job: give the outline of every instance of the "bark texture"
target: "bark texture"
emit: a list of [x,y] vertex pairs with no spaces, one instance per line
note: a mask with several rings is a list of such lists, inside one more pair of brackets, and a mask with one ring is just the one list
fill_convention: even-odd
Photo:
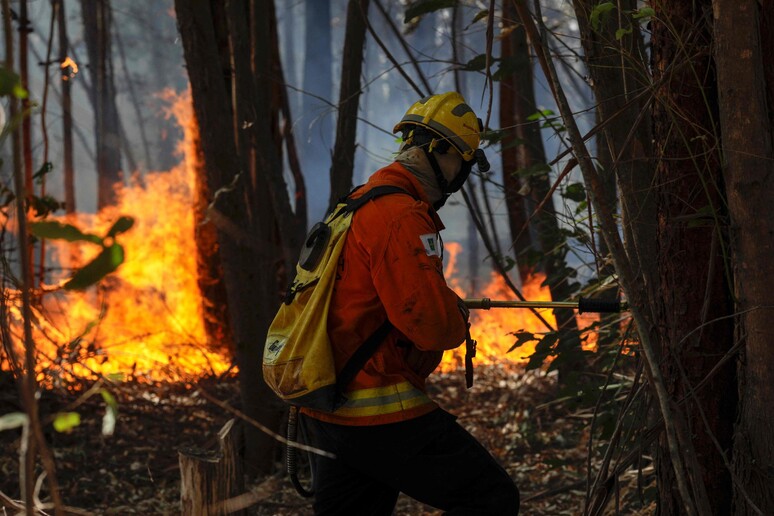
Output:
[[195,516],[211,516],[231,514],[244,514],[243,510],[230,510],[228,500],[244,493],[244,485],[241,465],[238,454],[239,442],[239,428],[233,419],[227,422],[217,435],[215,449],[205,449],[187,448],[179,451],[179,461],[181,477],[181,514]]
[[774,188],[774,153],[772,149],[772,129],[767,96],[772,90],[764,67],[763,52],[772,50],[761,46],[759,3],[754,0],[713,0],[714,27],[724,174],[728,200],[737,320],[736,337],[745,345],[740,366],[740,417],[736,430],[734,446],[734,470],[740,482],[735,493],[735,515],[757,514],[752,508],[753,503],[763,514],[774,514],[774,442],[770,439],[774,432],[774,416],[770,408],[774,393],[774,330],[770,322],[774,311],[771,301],[774,290],[774,277],[764,264],[769,263],[774,252],[774,204],[771,199]]
[[[266,0],[252,2],[238,1],[217,2],[178,0],[175,4],[200,132],[208,186],[214,201],[211,211],[213,220],[218,220],[218,243],[240,378],[242,409],[249,416],[270,428],[278,428],[282,407],[263,381],[260,371],[263,339],[279,302],[278,271],[286,270],[293,247],[298,241],[290,227],[293,220],[276,150],[276,128],[271,117],[270,26],[274,4]],[[249,425],[245,430],[245,456],[247,472],[254,474],[265,474],[272,470],[275,441]]]
[[[661,355],[661,368],[672,399],[685,401],[678,415],[678,433],[694,500],[701,513],[731,514],[731,483],[728,469],[713,441],[726,453],[731,447],[732,423],[736,418],[736,377],[730,361],[720,368],[700,390],[693,391],[733,346],[732,304],[729,286],[724,187],[718,152],[717,102],[718,96],[712,52],[712,21],[706,14],[711,5],[707,0],[692,3],[670,0],[662,0],[653,4],[657,14],[653,22],[653,66],[656,102],[653,110],[656,169],[655,193],[658,201],[658,253],[659,288],[654,310]],[[659,514],[683,514],[683,505],[673,489],[676,479],[663,441],[657,456],[657,475],[660,494]],[[691,470],[701,472],[701,479],[692,475]]]
[[110,34],[110,0],[81,0],[83,23],[86,28],[84,33],[92,78],[90,95],[95,116],[96,151],[98,183],[98,194],[97,205],[98,209],[115,204],[115,185],[122,181],[121,160],[121,133],[115,99],[116,94],[113,77]]

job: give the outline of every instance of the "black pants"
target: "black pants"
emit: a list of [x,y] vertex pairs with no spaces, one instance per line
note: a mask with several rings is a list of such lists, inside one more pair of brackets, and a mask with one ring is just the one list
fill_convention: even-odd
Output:
[[519,510],[519,491],[507,473],[478,441],[458,424],[455,417],[440,409],[418,418],[400,423],[362,427],[343,426],[323,422],[307,417],[303,418],[307,442],[314,446],[336,454],[337,458],[333,459],[312,455],[315,494],[314,509],[316,515],[391,515],[400,492],[426,504],[455,515],[517,515]]

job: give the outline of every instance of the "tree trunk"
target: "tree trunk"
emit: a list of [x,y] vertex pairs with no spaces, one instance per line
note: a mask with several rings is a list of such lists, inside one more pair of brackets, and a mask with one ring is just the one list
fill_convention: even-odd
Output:
[[[574,9],[578,20],[584,54],[591,78],[600,120],[605,126],[598,140],[598,154],[610,156],[610,167],[600,172],[608,185],[615,184],[611,176],[615,176],[621,192],[622,225],[627,253],[635,268],[641,272],[650,300],[655,299],[657,281],[654,254],[656,244],[655,199],[651,192],[653,180],[651,122],[645,111],[648,97],[642,94],[649,87],[645,79],[648,68],[638,21],[632,19],[631,14],[637,7],[636,0],[623,0],[617,9],[600,21],[596,30],[590,22],[590,12],[599,3],[594,0],[573,0]],[[611,199],[617,198],[614,186],[609,193]],[[616,37],[618,29],[632,32]]]
[[774,329],[771,324],[773,311],[771,304],[774,280],[769,266],[774,250],[774,205],[771,194],[774,190],[774,155],[772,148],[772,127],[767,99],[767,87],[759,28],[758,2],[751,0],[735,1],[713,0],[715,30],[715,54],[720,102],[723,166],[728,199],[737,319],[736,337],[744,344],[743,358],[740,364],[740,415],[734,439],[734,470],[740,482],[735,491],[735,515],[756,514],[748,500],[764,514],[774,514],[774,444],[770,438],[774,433],[774,415],[771,410],[771,401],[774,397]]
[[332,209],[340,198],[347,194],[352,188],[357,120],[361,87],[360,80],[365,43],[366,22],[369,0],[348,0],[346,31],[342,59],[342,69],[336,135],[330,174],[331,188],[328,209]]
[[[727,269],[724,187],[717,150],[718,134],[715,124],[718,94],[714,80],[714,65],[709,52],[712,47],[712,26],[705,14],[712,7],[709,0],[691,3],[672,0],[662,0],[653,4],[656,14],[652,23],[653,65],[656,102],[653,106],[655,156],[657,160],[655,194],[658,201],[658,245],[659,297],[654,309],[661,348],[663,374],[672,398],[676,400],[687,398],[681,411],[674,413],[681,419],[683,456],[687,464],[697,463],[703,478],[690,478],[696,504],[712,514],[731,514],[731,493],[730,473],[712,440],[716,440],[723,451],[730,449],[737,404],[735,371],[729,361],[700,390],[692,391],[733,346],[732,306]],[[673,490],[676,483],[668,452],[663,442],[656,459],[661,515],[683,514],[681,499]]]
[[327,208],[325,198],[330,188],[329,180],[324,172],[331,162],[331,148],[333,144],[335,118],[331,104],[333,99],[333,56],[331,44],[331,1],[304,0],[304,25],[305,31],[304,50],[302,114],[300,127],[304,138],[304,150],[303,157],[304,169],[312,172],[308,175],[309,191],[317,193],[308,199],[309,214],[313,222],[321,219]]
[[[538,121],[527,121],[528,117],[536,112],[532,83],[533,79],[525,30],[517,21],[517,16],[513,3],[508,1],[503,3],[503,14],[504,22],[512,25],[508,34],[501,38],[501,54],[503,62],[511,63],[513,72],[503,76],[500,81],[500,125],[502,133],[501,152],[505,200],[512,239],[512,244],[522,284],[526,283],[534,269],[532,262],[537,259],[538,252],[532,242],[531,235],[528,229],[528,214],[534,206],[527,207],[526,186],[518,174],[518,170],[525,170],[536,162],[533,156],[538,144],[541,150],[543,146]],[[532,96],[528,98],[525,88],[532,92]]]
[[[278,428],[282,408],[261,379],[262,340],[278,302],[276,283],[277,264],[285,262],[282,250],[275,242],[278,216],[276,202],[264,202],[264,211],[256,213],[250,211],[256,205],[256,193],[250,171],[243,168],[244,161],[237,152],[236,134],[243,126],[234,127],[235,117],[224,116],[224,113],[234,113],[234,106],[244,101],[240,94],[232,101],[230,74],[224,78],[223,65],[230,71],[230,59],[223,63],[217,36],[227,28],[224,10],[216,11],[220,19],[214,18],[210,3],[204,0],[176,0],[175,5],[194,101],[194,109],[200,130],[209,190],[215,193],[226,187],[214,207],[230,224],[218,228],[218,240],[231,324],[236,348],[236,360],[239,367],[243,409],[247,415],[271,428]],[[245,430],[245,462],[251,473],[267,473],[273,467],[275,442],[249,425]],[[269,132],[268,119],[258,117],[246,121],[245,126],[262,126],[261,131]],[[241,23],[248,21],[244,4],[229,6],[243,13]],[[259,169],[262,174],[282,174],[278,167],[273,169]],[[269,189],[263,185],[259,192],[266,193]],[[244,33],[236,33],[233,38],[244,37]],[[238,229],[234,234],[228,228]],[[235,21],[231,18],[231,29]],[[246,73],[241,67],[239,73]]]
[[[62,95],[61,99],[62,109],[63,167],[65,206],[66,214],[74,214],[76,209],[73,144],[73,127],[71,90],[72,80],[69,67],[61,70],[61,81]],[[69,42],[67,32],[65,5],[64,0],[55,0],[58,5],[58,31],[60,59],[64,62],[69,53]]]
[[190,164],[194,169],[194,216],[195,238],[197,253],[197,283],[203,300],[203,320],[209,349],[233,356],[235,352],[233,336],[229,322],[228,298],[223,279],[223,271],[218,250],[218,236],[216,227],[210,223],[204,223],[208,216],[208,208],[213,196],[208,184],[204,157],[198,127],[186,127],[185,130],[194,133],[186,136],[195,149],[196,155],[186,158],[193,160]]
[[[452,9],[452,61],[455,65],[454,70],[455,90],[466,97],[467,85],[465,72],[461,71],[461,66],[468,61],[465,50],[466,44],[464,36],[464,24],[462,6],[458,3]],[[469,286],[467,292],[467,296],[477,296],[479,285],[478,281],[481,267],[480,249],[478,232],[472,216],[468,211],[467,216],[467,246],[464,250],[463,256],[467,257],[468,270],[467,275]],[[468,182],[474,181],[475,177],[469,177]]]
[[[503,138],[503,156],[507,153],[512,168],[503,167],[509,218],[515,245],[524,245],[535,254],[533,264],[527,256],[517,257],[522,282],[529,280],[536,270],[543,270],[553,301],[568,301],[578,285],[571,283],[572,270],[567,267],[565,257],[568,250],[565,239],[560,232],[550,191],[550,183],[548,171],[538,174],[531,173],[524,179],[517,177],[516,171],[527,171],[546,164],[545,151],[538,121],[530,121],[529,116],[537,112],[534,88],[534,78],[526,31],[522,25],[517,25],[502,41],[503,64],[512,66],[513,72],[506,75],[501,83],[501,124],[508,136]],[[585,368],[575,314],[572,309],[555,309],[554,313],[560,337],[556,349],[558,355],[552,366],[559,370],[560,382],[570,381]],[[504,17],[514,21],[518,16],[513,2],[504,4]],[[534,220],[521,221],[525,207]],[[510,107],[508,112],[502,102],[503,92]],[[535,237],[528,237],[530,226]],[[538,212],[534,211],[538,205],[543,205]],[[528,241],[519,244],[520,238]]]
[[193,516],[211,516],[231,514],[245,514],[241,511],[230,511],[228,500],[244,493],[242,469],[238,453],[240,438],[239,434],[240,427],[236,425],[236,420],[230,419],[217,434],[217,443],[215,449],[186,448],[179,451],[179,462],[181,477],[181,514]]
[[96,155],[97,160],[98,192],[97,209],[115,204],[115,186],[122,181],[120,148],[121,144],[121,132],[119,128],[117,107],[115,101],[115,89],[113,81],[110,36],[110,7],[109,0],[81,0],[83,21],[85,29],[84,33],[92,78],[91,97],[95,115]]
[[[26,195],[31,198],[35,193],[33,178],[32,135],[31,116],[29,116],[32,108],[29,94],[21,102],[22,113],[26,113],[21,122],[21,154],[24,171],[24,182]],[[29,65],[28,35],[32,30],[28,16],[27,0],[21,0],[18,16],[19,50],[19,70],[22,88],[30,92],[29,73],[28,69]],[[35,270],[34,249],[34,244],[30,244],[27,250],[31,270]],[[27,287],[33,288],[35,280],[34,274],[31,281],[34,282]]]

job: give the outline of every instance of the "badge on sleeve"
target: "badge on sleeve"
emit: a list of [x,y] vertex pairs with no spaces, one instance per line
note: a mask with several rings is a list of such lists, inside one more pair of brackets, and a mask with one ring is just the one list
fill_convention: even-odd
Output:
[[441,245],[439,239],[439,235],[436,233],[429,234],[420,235],[420,238],[428,256],[441,256]]

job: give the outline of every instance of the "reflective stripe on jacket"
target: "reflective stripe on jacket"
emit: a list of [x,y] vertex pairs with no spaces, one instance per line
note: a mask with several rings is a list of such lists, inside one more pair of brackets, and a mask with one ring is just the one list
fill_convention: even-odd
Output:
[[457,347],[465,339],[465,322],[457,306],[458,297],[447,285],[443,275],[440,240],[437,236],[443,225],[429,204],[423,190],[413,175],[400,164],[394,163],[375,173],[364,187],[356,192],[355,197],[378,185],[388,184],[400,187],[413,195],[393,194],[372,199],[355,213],[341,257],[328,320],[328,332],[333,344],[337,370],[341,369],[352,354],[388,317],[395,327],[347,388],[348,403],[332,414],[304,409],[309,416],[333,423],[352,425],[374,425],[406,420],[431,412],[437,405],[425,395],[426,371],[414,370],[407,359],[418,352],[436,353]]

